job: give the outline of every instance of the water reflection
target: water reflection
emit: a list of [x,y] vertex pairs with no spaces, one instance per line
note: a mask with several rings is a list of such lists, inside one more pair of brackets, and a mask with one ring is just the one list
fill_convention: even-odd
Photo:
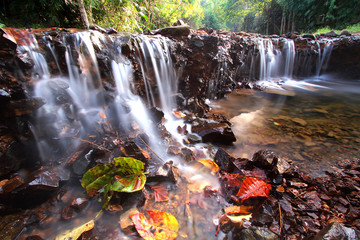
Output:
[[360,81],[340,81],[322,77],[299,81],[293,80],[281,80],[282,82],[273,81],[267,84],[268,89],[264,92],[248,90],[240,90],[229,95],[225,99],[212,103],[213,109],[226,115],[233,125],[233,131],[237,138],[237,142],[227,150],[236,157],[251,157],[253,153],[259,149],[271,149],[280,156],[288,158],[296,162],[299,167],[314,176],[323,174],[324,170],[330,170],[331,165],[342,159],[348,159],[359,157],[360,137],[360,85]]

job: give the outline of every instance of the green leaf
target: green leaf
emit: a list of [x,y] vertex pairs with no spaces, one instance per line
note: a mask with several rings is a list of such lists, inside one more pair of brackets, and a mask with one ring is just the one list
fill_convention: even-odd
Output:
[[140,161],[130,157],[120,157],[118,158],[114,158],[113,162],[109,164],[102,164],[98,165],[93,168],[89,169],[83,176],[81,183],[82,187],[86,189],[88,196],[92,197],[93,196],[103,190],[105,197],[105,199],[109,191],[124,192],[129,192],[127,193],[135,192],[141,190],[144,186],[146,181],[146,177],[144,171],[144,163]]

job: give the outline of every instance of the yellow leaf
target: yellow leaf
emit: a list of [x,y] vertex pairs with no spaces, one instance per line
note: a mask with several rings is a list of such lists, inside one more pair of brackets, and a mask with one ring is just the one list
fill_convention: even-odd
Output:
[[214,161],[207,159],[201,159],[197,161],[200,163],[208,169],[213,173],[217,173],[219,171],[219,167]]
[[233,216],[234,215],[246,215],[250,213],[249,210],[250,210],[254,207],[250,206],[246,206],[242,205],[240,206],[231,206],[224,209],[225,214]]
[[83,233],[91,230],[94,226],[94,220],[92,220],[82,225],[71,230],[67,230],[57,236],[56,236],[55,240],[74,240],[78,239],[81,235]]
[[243,215],[236,215],[234,216],[226,214],[227,217],[234,223],[241,223],[245,220],[249,220],[248,221],[251,219],[252,215],[253,214]]

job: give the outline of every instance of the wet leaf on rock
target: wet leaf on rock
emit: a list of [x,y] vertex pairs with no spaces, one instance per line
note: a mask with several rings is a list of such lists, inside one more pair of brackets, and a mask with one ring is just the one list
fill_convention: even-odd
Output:
[[78,239],[81,235],[83,233],[89,231],[94,228],[94,220],[92,220],[82,225],[71,230],[67,230],[57,236],[56,236],[55,240],[74,240]]
[[176,238],[178,234],[179,226],[177,221],[175,217],[169,213],[156,210],[148,210],[149,218],[146,218],[143,213],[138,213],[130,216],[130,217],[135,225],[135,227],[140,236],[146,240],[172,240]]
[[211,171],[211,173],[215,174],[216,173],[219,171],[219,167],[214,161],[207,159],[201,159],[197,161],[203,165],[203,166]]
[[105,200],[108,202],[112,196],[108,196],[108,191],[125,192],[129,193],[134,192],[141,190],[144,186],[146,181],[146,177],[144,171],[144,163],[140,161],[130,157],[119,157],[114,159],[113,163],[107,164],[100,164],[90,169],[84,174],[82,179],[81,184],[86,190],[89,197],[95,196],[98,192],[103,191]]
[[151,189],[154,190],[155,200],[155,202],[167,201],[169,200],[168,195],[168,193],[165,186],[163,185],[157,185],[153,186],[150,186]]
[[240,203],[241,203],[248,199],[256,197],[268,197],[270,193],[271,187],[271,185],[266,183],[262,180],[254,178],[246,178],[242,183],[242,184],[236,196],[240,199]]

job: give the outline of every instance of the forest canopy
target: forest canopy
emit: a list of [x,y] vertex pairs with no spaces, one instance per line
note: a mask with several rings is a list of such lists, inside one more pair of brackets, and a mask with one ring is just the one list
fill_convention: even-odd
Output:
[[280,34],[294,31],[303,32],[313,32],[320,28],[327,27],[334,29],[342,29],[360,22],[360,0],[354,0],[231,0],[102,0],[1,0],[0,25],[23,28],[64,27],[87,27],[82,20],[82,13],[86,15],[88,23],[105,27],[111,27],[124,32],[147,32],[154,29],[170,26],[179,19],[196,29],[202,27],[210,27],[214,29],[224,29],[232,31],[238,31],[257,32],[265,34]]

